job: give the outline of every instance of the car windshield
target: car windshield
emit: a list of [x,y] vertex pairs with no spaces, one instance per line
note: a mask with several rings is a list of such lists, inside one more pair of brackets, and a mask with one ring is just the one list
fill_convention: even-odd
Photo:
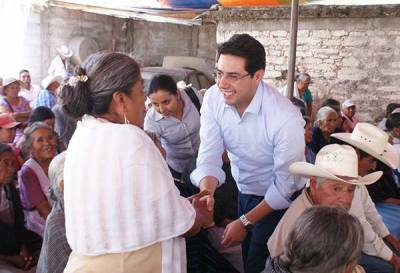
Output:
[[[147,94],[151,80],[153,77],[161,73],[162,72],[148,71],[142,71],[141,74],[144,81],[144,88],[145,94]],[[170,74],[163,72],[162,73],[163,74],[167,74],[173,78],[176,83],[180,81],[184,81],[184,75],[174,74]]]

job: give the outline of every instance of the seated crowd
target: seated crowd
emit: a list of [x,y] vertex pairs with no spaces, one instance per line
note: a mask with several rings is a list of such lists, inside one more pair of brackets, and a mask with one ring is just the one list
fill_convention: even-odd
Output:
[[[216,84],[203,94],[190,85],[180,88],[170,75],[156,75],[145,91],[139,64],[129,56],[121,53],[103,52],[92,54],[71,73],[47,76],[42,82],[42,90],[32,84],[28,69],[20,70],[19,79],[5,78],[1,89],[0,110],[0,272],[32,272],[45,273],[78,272],[261,273],[278,272],[289,273],[398,273],[400,268],[400,104],[389,103],[384,118],[377,126],[358,119],[355,104],[350,98],[342,102],[329,97],[316,109],[309,86],[312,82],[309,74],[301,73],[296,77],[293,104],[284,97],[288,92],[286,85],[280,92],[262,81],[265,65],[258,68],[246,58],[264,51],[253,37],[243,34],[234,36],[218,48],[215,76]],[[264,101],[289,109],[280,118],[263,105]],[[272,186],[264,190],[252,173],[260,174],[260,179],[272,180],[264,173],[273,174]],[[278,130],[263,129],[258,116],[266,124],[288,123],[289,128],[282,127]],[[260,158],[274,165],[265,171]],[[241,67],[247,74],[235,72],[233,67]],[[278,180],[287,183],[282,193]],[[256,214],[263,209],[269,213]]]

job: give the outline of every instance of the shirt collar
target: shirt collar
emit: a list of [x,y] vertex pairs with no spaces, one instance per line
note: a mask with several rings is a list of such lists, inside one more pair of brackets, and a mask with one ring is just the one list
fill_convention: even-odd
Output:
[[252,100],[247,108],[244,113],[247,113],[258,114],[261,109],[263,94],[264,90],[264,86],[263,81],[260,81],[260,83]]
[[154,109],[153,108],[154,113],[155,121],[159,121],[164,118],[166,118],[158,112]]

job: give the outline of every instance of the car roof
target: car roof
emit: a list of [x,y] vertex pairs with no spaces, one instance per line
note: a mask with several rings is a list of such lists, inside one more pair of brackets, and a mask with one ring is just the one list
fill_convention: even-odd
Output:
[[188,68],[173,68],[155,67],[145,67],[141,68],[141,71],[146,72],[164,73],[169,74],[186,74],[197,73],[201,73],[201,72],[194,69]]

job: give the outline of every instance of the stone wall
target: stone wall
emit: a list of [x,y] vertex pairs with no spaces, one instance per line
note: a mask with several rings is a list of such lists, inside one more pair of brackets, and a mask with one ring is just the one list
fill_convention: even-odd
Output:
[[[302,7],[300,13],[297,50],[297,70],[301,72],[308,72],[314,81],[310,88],[315,99],[315,108],[319,106],[320,102],[328,97],[332,97],[342,101],[350,97],[356,102],[361,120],[372,121],[379,116],[389,102],[400,102],[400,6],[381,6],[377,7]],[[226,41],[232,34],[245,32],[252,35],[262,42],[267,52],[267,80],[279,87],[286,85],[284,73],[287,69],[290,33],[290,9],[276,9],[252,10],[242,11],[222,10],[219,14],[215,13],[208,19],[218,20],[217,33],[217,42]],[[236,12],[241,15],[235,17]]]

